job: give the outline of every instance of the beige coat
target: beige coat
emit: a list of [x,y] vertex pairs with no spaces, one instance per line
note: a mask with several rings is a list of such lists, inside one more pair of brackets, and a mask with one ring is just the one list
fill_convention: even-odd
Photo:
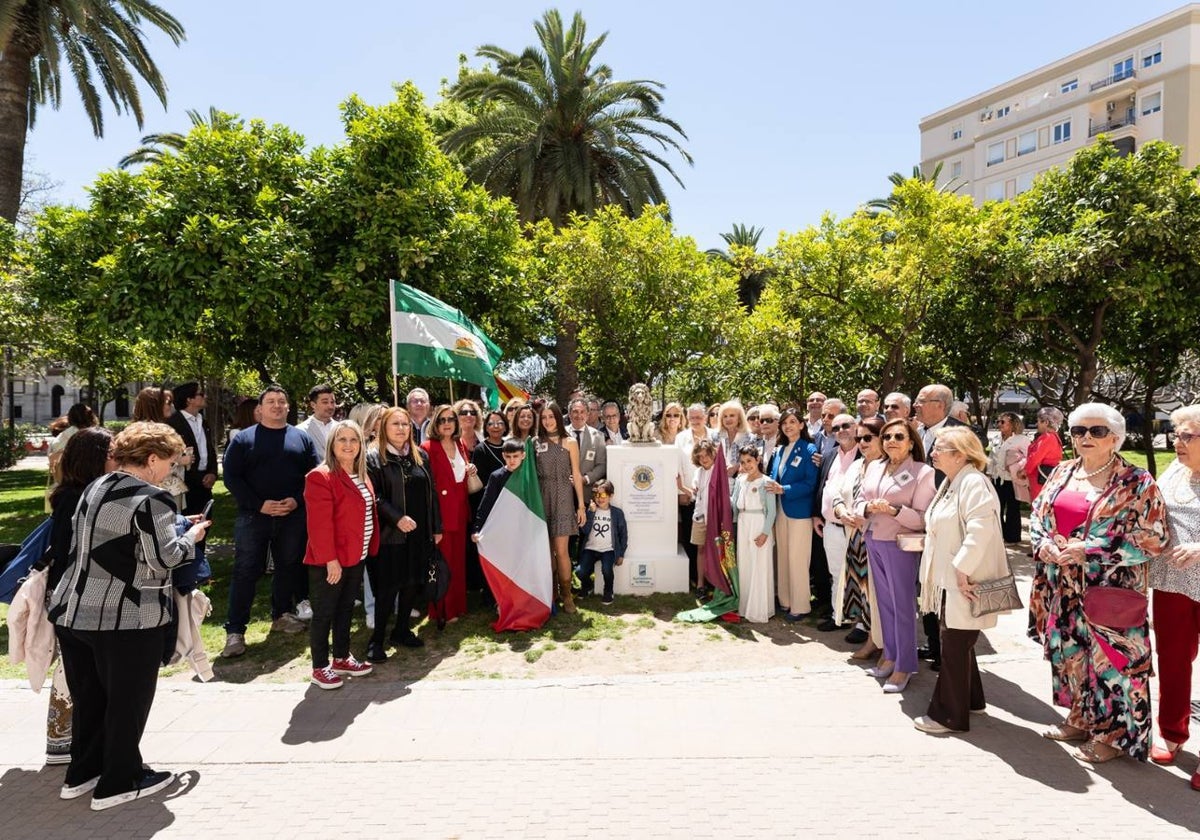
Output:
[[926,541],[920,572],[922,610],[936,613],[941,593],[945,593],[945,624],[952,629],[986,629],[996,626],[996,614],[975,618],[971,613],[970,603],[957,587],[956,570],[966,573],[972,582],[993,580],[1009,574],[999,517],[999,500],[992,482],[974,467],[966,464],[953,479],[945,482],[926,512]]

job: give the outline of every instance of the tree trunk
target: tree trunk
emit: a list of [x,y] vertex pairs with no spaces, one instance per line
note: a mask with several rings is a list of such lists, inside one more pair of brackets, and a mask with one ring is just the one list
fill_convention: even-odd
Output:
[[578,325],[569,320],[562,320],[556,335],[555,357],[556,361],[555,396],[559,405],[565,407],[569,400],[569,396],[578,387],[578,350],[577,337]]
[[1079,379],[1074,390],[1074,402],[1070,409],[1090,401],[1092,394],[1092,386],[1098,371],[1098,363],[1097,354],[1094,349],[1090,348],[1079,353],[1078,358],[1080,366],[1079,373]]
[[0,218],[15,223],[20,204],[26,137],[28,126],[28,100],[33,52],[21,42],[17,34],[0,54]]
[[1147,460],[1147,468],[1152,476],[1157,477],[1154,443],[1153,426],[1156,410],[1154,402],[1154,395],[1157,389],[1157,368],[1152,364],[1148,371],[1145,383],[1146,389],[1142,410],[1144,428],[1143,441],[1143,451]]

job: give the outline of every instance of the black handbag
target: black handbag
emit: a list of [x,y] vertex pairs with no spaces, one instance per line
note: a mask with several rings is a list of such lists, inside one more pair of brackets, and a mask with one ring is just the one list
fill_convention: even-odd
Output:
[[428,563],[428,568],[423,597],[425,601],[435,603],[440,602],[446,595],[450,586],[451,570],[447,562],[437,545],[432,545]]

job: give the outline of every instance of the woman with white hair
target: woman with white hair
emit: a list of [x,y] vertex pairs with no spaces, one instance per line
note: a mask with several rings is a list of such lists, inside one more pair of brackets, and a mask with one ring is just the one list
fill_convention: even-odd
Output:
[[[1150,759],[1159,764],[1173,764],[1189,734],[1189,720],[1191,713],[1193,663],[1200,643],[1200,405],[1190,405],[1175,410],[1170,417],[1176,432],[1174,447],[1177,458],[1159,478],[1158,484],[1165,503],[1172,541],[1170,549],[1152,570],[1155,645],[1159,683],[1158,727],[1161,741],[1150,750]],[[1191,776],[1191,788],[1200,791],[1200,769]]]
[[1031,608],[1038,612],[1045,654],[1051,665],[1053,703],[1069,710],[1065,720],[1042,733],[1051,740],[1084,742],[1072,755],[1083,762],[1102,763],[1126,753],[1139,760],[1147,759],[1151,739],[1150,678],[1151,668],[1147,602],[1149,562],[1163,551],[1169,539],[1166,506],[1150,473],[1123,460],[1118,453],[1126,431],[1121,413],[1106,405],[1090,403],[1077,407],[1069,417],[1070,434],[1078,457],[1061,463],[1048,478],[1031,514],[1031,546],[1040,565],[1031,594]]
[[1055,407],[1048,406],[1040,409],[1037,414],[1036,434],[1028,449],[1024,466],[1030,489],[1030,495],[1035,498],[1040,492],[1050,471],[1061,462],[1063,454],[1062,444],[1058,433],[1063,421],[1063,413]]

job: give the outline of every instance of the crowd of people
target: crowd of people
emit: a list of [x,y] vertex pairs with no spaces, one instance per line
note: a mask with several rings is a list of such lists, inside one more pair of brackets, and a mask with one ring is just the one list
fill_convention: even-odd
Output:
[[[689,561],[689,582],[699,600],[733,598],[736,621],[809,623],[820,633],[842,633],[885,693],[903,693],[926,659],[937,677],[929,707],[913,724],[930,735],[965,731],[987,704],[974,648],[980,632],[997,624],[992,589],[1012,575],[1007,553],[1023,542],[1021,503],[1031,502],[1028,548],[1034,563],[1028,628],[1050,664],[1052,700],[1065,715],[1044,737],[1079,742],[1075,757],[1096,764],[1121,756],[1172,763],[1189,736],[1191,670],[1200,642],[1200,405],[1174,412],[1176,460],[1157,481],[1119,455],[1126,422],[1113,408],[1092,402],[1074,409],[1066,423],[1073,458],[1064,457],[1062,412],[1043,407],[1031,438],[1017,412],[1000,414],[994,445],[943,385],[930,384],[915,396],[860,391],[853,404],[815,392],[800,406],[666,403],[655,422],[661,445],[677,449],[678,535]],[[547,524],[555,602],[567,614],[592,593],[598,565],[602,603],[614,603],[614,569],[634,547],[607,470],[607,447],[628,445],[620,406],[579,392],[562,408],[552,401],[515,399],[491,412],[469,398],[434,406],[423,388],[410,391],[403,407],[365,404],[340,412],[332,388],[320,384],[307,393],[306,420],[291,426],[289,395],[276,385],[241,406],[220,467],[237,507],[223,658],[243,656],[256,588],[271,568],[271,631],[309,634],[313,685],[332,690],[388,659],[388,648],[412,648],[471,609],[496,610],[472,538],[489,512],[483,489],[533,453]],[[162,788],[163,774],[142,768],[138,747],[167,633],[178,621],[171,604],[172,572],[201,558],[219,457],[198,383],[139,393],[135,421],[114,438],[72,408],[70,438],[56,450],[52,467],[54,532],[48,592],[66,678],[55,678],[48,727],[48,760],[70,760],[63,798],[94,792],[93,808],[109,807]],[[372,634],[361,662],[350,650],[352,615],[361,599]],[[1150,703],[1152,602],[1161,696],[1155,740]],[[735,581],[710,561],[713,542],[727,539],[736,545]],[[430,571],[440,561],[450,571],[445,591],[433,594]],[[128,702],[112,703],[114,673]],[[187,587],[208,579],[194,569]]]

